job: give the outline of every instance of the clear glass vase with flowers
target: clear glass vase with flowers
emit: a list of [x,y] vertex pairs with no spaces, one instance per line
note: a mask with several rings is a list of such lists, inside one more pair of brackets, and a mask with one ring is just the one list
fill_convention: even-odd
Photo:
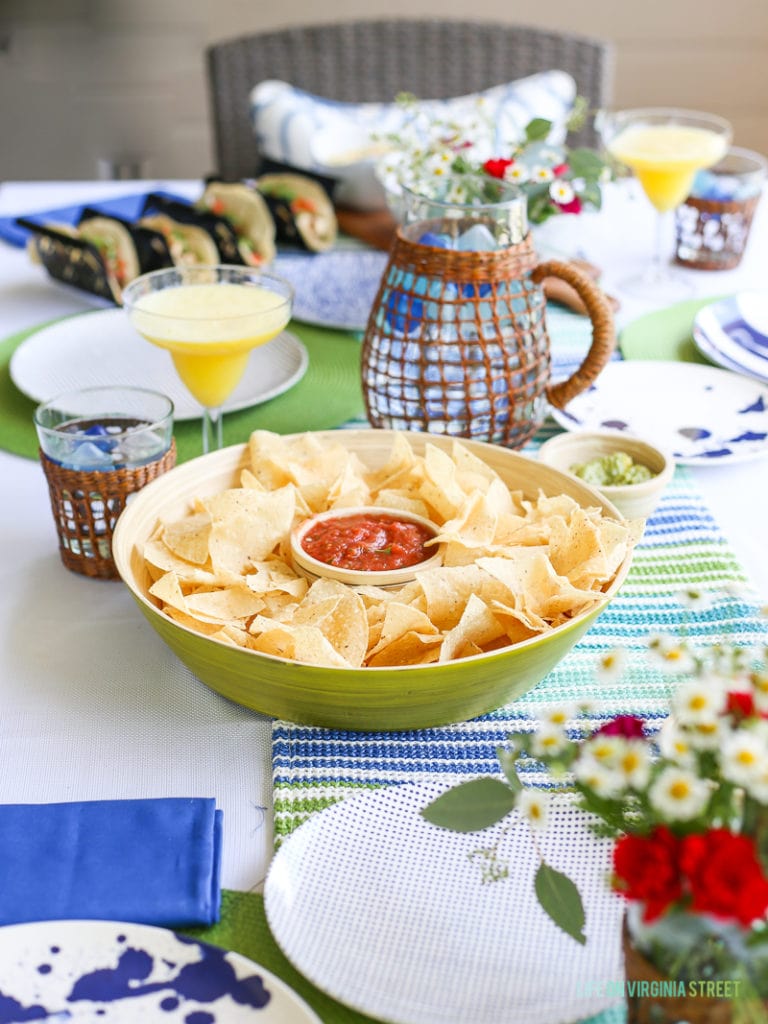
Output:
[[[528,222],[537,226],[558,215],[580,213],[586,209],[599,209],[602,201],[601,184],[610,178],[610,169],[600,154],[588,148],[569,148],[563,141],[552,141],[554,124],[545,118],[532,118],[515,139],[500,139],[491,115],[480,98],[472,115],[458,120],[441,120],[423,108],[412,94],[402,94],[397,99],[408,115],[399,132],[377,136],[377,142],[384,152],[377,165],[377,173],[386,190],[395,213],[399,213],[399,201],[403,187],[433,200],[463,204],[487,201],[500,180],[518,187],[527,199]],[[586,102],[578,97],[564,131],[576,130],[585,122]]]
[[[533,733],[516,733],[498,753],[504,778],[477,778],[449,790],[422,811],[436,825],[462,831],[488,827],[515,810],[534,826],[545,824],[553,789],[524,787],[518,771],[535,762],[547,767],[551,787],[567,790],[587,815],[594,833],[613,842],[610,884],[626,900],[625,929],[630,947],[652,967],[655,977],[673,979],[682,991],[707,993],[704,984],[731,985],[734,1009],[725,1016],[693,1015],[689,1006],[686,1020],[767,1021],[768,991],[768,646],[753,650],[719,645],[700,652],[686,638],[661,635],[649,640],[649,655],[676,676],[669,713],[659,728],[631,715],[619,715],[592,729],[588,724],[592,710],[585,706],[550,709]],[[584,942],[584,911],[575,885],[543,862],[535,884],[543,910],[576,941]],[[607,652],[598,671],[608,674],[621,671],[622,650]]]

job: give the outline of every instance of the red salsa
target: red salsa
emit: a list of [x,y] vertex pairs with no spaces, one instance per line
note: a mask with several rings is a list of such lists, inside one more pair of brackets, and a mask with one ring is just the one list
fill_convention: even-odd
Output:
[[384,515],[361,513],[353,515],[328,518],[320,521],[308,530],[301,542],[304,550],[318,561],[345,569],[368,571],[383,571],[415,565],[431,557],[433,550],[424,546],[434,536],[433,532],[421,524]]

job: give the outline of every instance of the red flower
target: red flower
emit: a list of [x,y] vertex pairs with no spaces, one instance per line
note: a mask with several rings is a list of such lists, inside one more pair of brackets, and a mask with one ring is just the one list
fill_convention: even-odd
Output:
[[630,834],[621,837],[615,844],[613,854],[613,864],[617,887],[628,900],[640,901],[645,904],[644,921],[654,921],[682,896],[682,888],[678,862],[679,841],[668,828],[659,825],[647,837]]
[[511,159],[501,158],[491,159],[485,161],[483,165],[484,171],[491,176],[496,178],[503,179],[506,171],[515,161]]
[[579,196],[575,196],[569,203],[554,203],[562,213],[568,213],[577,214],[581,212],[582,208],[582,204]]
[[569,169],[569,163],[563,163],[553,167],[552,170],[555,177],[559,177],[566,173]]
[[713,829],[706,833],[688,836],[681,841],[680,864],[692,897],[691,910],[727,919],[736,918],[742,926],[748,927],[757,919],[764,917],[768,908],[768,881],[757,858],[754,842],[749,836],[736,835],[724,829]]
[[600,734],[614,736],[620,736],[629,739],[638,738],[642,738],[644,734],[643,729],[644,724],[642,719],[631,715],[619,715],[599,728],[595,734]]
[[727,693],[726,706],[726,713],[730,714],[739,719],[751,717],[755,714],[754,700],[751,693],[743,691],[730,691]]

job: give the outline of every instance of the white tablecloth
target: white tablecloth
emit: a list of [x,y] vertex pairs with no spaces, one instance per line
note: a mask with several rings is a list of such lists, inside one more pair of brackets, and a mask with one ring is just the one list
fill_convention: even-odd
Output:
[[[224,811],[223,885],[248,891],[263,879],[272,850],[270,720],[222,699],[196,680],[158,639],[120,583],[90,580],[67,571],[60,563],[44,478],[37,462],[0,452],[3,501],[0,513],[0,802],[27,802],[165,795],[214,796]],[[691,470],[718,523],[761,594],[768,595],[768,562],[763,531],[768,484],[768,458]],[[604,287],[622,300],[621,324],[648,310],[622,294],[621,281],[645,262],[652,244],[653,220],[649,207],[631,186],[609,188],[603,213],[585,218],[579,244],[585,256],[604,268]],[[20,251],[0,241],[0,337],[60,315],[94,308],[92,300],[53,282]],[[158,187],[198,194],[197,183],[88,183],[8,183],[0,186],[0,216]],[[687,273],[698,296],[718,295],[745,288],[764,288],[768,253],[768,202],[758,212],[743,266],[728,273]]]

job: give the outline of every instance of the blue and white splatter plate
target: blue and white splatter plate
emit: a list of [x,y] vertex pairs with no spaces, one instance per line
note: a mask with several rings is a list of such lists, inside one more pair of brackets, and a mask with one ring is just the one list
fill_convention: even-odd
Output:
[[695,344],[701,353],[721,367],[753,377],[763,382],[768,382],[768,292],[743,292],[702,308],[695,318],[692,331]]
[[671,452],[678,463],[700,466],[742,461],[768,455],[768,387],[760,382],[725,370],[694,363],[639,360],[609,363],[589,389],[572,400],[564,410],[552,409],[550,414],[567,430],[619,430],[655,443]]
[[349,331],[364,331],[388,258],[386,253],[379,251],[355,250],[335,250],[317,254],[279,254],[273,268],[276,273],[290,281],[295,290],[292,318],[304,323]]
[[37,1020],[62,1022],[101,1021],[110,1024],[134,1022],[200,1024],[320,1024],[320,1019],[283,981],[245,957],[160,928],[104,921],[73,921],[69,920],[12,925],[0,928],[0,1024]]

